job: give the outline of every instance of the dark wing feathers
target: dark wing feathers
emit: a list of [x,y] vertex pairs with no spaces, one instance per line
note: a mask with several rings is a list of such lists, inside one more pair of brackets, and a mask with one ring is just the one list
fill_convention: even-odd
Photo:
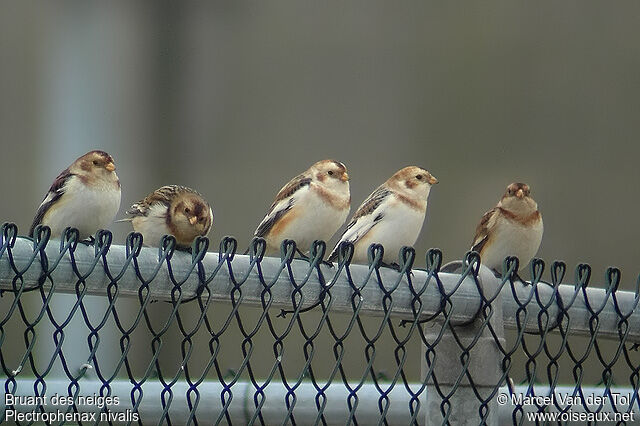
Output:
[[[336,260],[338,256],[338,249],[341,242],[346,241],[354,244],[370,231],[385,215],[380,211],[374,218],[370,226],[362,231],[355,232],[352,229],[360,217],[372,214],[383,201],[386,198],[392,194],[392,191],[382,186],[380,186],[366,199],[358,209],[347,226],[343,234],[338,243],[328,257],[328,261],[332,262]],[[350,232],[352,235],[347,236]]]
[[[297,191],[306,186],[310,185],[312,179],[301,174],[294,178],[279,191],[267,214],[256,230],[254,234],[257,237],[264,237],[272,229],[273,225],[293,207],[295,200],[293,196]],[[289,197],[288,203],[278,211],[274,211],[277,205]]]
[[496,209],[496,208],[490,210],[484,214],[480,222],[477,226],[471,250],[475,251],[479,253],[481,252],[488,239],[488,223],[491,219],[495,213]]
[[284,208],[279,210],[272,215],[270,210],[270,215],[262,221],[258,227],[255,232],[255,237],[264,237],[270,231],[274,224],[292,208],[294,203],[294,199],[292,197]]
[[169,207],[173,198],[178,194],[184,192],[189,192],[201,196],[200,193],[190,188],[178,185],[167,185],[156,190],[143,199],[133,204],[125,213],[134,216],[145,216],[149,210],[150,206],[156,203],[161,203]]
[[280,190],[276,196],[274,201],[270,207],[268,215],[270,214],[274,207],[281,201],[291,196],[300,189],[311,184],[312,179],[302,174],[295,177]]
[[46,213],[49,209],[64,193],[64,187],[67,182],[73,175],[68,168],[67,168],[58,175],[52,184],[40,205],[37,211],[29,231],[29,236],[33,237],[33,233],[36,226],[42,223],[42,221]]
[[[365,200],[355,213],[348,225],[345,231],[352,227],[356,223],[357,219],[361,217],[372,213],[382,202],[385,198],[389,196],[392,192],[388,189],[382,186],[380,186]],[[382,218],[381,214],[373,220],[376,222]]]

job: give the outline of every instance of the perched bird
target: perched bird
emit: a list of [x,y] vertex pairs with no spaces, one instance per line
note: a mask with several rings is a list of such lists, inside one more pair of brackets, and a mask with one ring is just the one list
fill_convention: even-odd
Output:
[[190,188],[177,185],[170,185],[159,188],[140,201],[133,204],[127,212],[131,217],[122,221],[131,221],[134,231],[141,233],[143,237],[143,244],[150,246],[159,246],[163,235],[172,235],[176,238],[177,246],[181,248],[190,247],[194,239],[198,236],[203,236],[207,235],[214,221],[213,212],[209,204],[200,193]]
[[345,221],[350,209],[350,201],[349,178],[345,165],[337,161],[331,160],[323,160],[314,164],[306,171],[290,180],[278,193],[267,214],[254,232],[254,236],[264,238],[267,245],[265,254],[272,255],[279,253],[280,244],[285,239],[290,239],[295,241],[299,250],[303,252],[308,251],[313,241],[318,240],[328,241]]
[[367,253],[369,246],[374,243],[382,244],[384,248],[384,255],[383,262],[390,264],[394,263],[402,246],[412,246],[416,241],[423,225],[427,207],[427,200],[432,186],[439,181],[426,170],[415,166],[408,166],[398,171],[369,195],[355,213],[335,248],[329,257],[330,262],[337,258],[339,245],[344,241],[351,242],[354,246],[353,263],[368,263]]
[[66,227],[78,228],[80,239],[90,238],[97,230],[105,228],[112,222],[119,209],[121,197],[120,183],[117,175],[113,158],[107,152],[96,150],[87,153],[77,159],[55,179],[49,190],[38,209],[29,232],[29,236],[33,236],[35,227],[40,224],[46,225],[51,228],[51,237],[58,237]]
[[536,253],[541,243],[543,232],[543,221],[536,202],[530,196],[530,187],[523,183],[513,183],[508,186],[506,191],[496,206],[484,214],[477,228],[471,249],[479,253],[481,257],[481,263],[491,269],[497,276],[501,275],[503,260],[509,256],[517,256],[521,267],[527,265]]

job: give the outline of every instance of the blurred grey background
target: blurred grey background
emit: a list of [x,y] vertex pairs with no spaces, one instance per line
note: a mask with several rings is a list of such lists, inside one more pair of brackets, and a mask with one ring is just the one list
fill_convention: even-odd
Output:
[[[335,158],[346,163],[352,178],[353,211],[368,194],[398,168],[414,163],[428,168],[442,182],[432,191],[427,221],[416,246],[421,254],[429,247],[441,247],[447,260],[461,257],[469,247],[477,223],[513,180],[528,182],[545,218],[545,234],[539,255],[546,260],[563,259],[572,267],[579,262],[590,262],[598,279],[607,265],[622,267],[627,286],[638,273],[639,208],[640,60],[640,4],[630,1],[613,8],[599,2],[492,2],[480,4],[375,3],[247,2],[11,2],[3,2],[0,17],[0,134],[4,174],[0,218],[16,222],[26,233],[36,208],[54,177],[78,156],[93,148],[105,149],[115,157],[123,189],[122,210],[160,185],[175,183],[196,187],[214,204],[216,219],[212,240],[233,234],[244,246],[279,188],[290,178],[321,158]],[[123,241],[129,224],[114,224],[117,240]]]
[[[564,2],[528,2],[494,1],[478,3],[316,2],[160,2],[8,1],[0,5],[0,138],[3,175],[0,192],[0,220],[16,222],[25,234],[37,207],[54,177],[80,155],[91,149],[103,149],[114,155],[123,190],[121,211],[162,184],[183,184],[199,189],[215,207],[215,225],[210,235],[214,249],[223,235],[234,235],[244,248],[280,186],[319,159],[335,158],[348,165],[354,209],[378,185],[399,168],[412,164],[426,166],[440,181],[431,194],[427,220],[417,244],[420,266],[429,247],[441,247],[447,261],[464,256],[481,215],[495,205],[509,182],[528,182],[544,216],[545,232],[539,256],[549,261],[562,259],[572,268],[581,261],[594,266],[594,284],[601,284],[607,265],[622,267],[624,287],[632,288],[638,273],[640,188],[638,167],[640,123],[640,3]],[[114,223],[115,242],[123,242],[130,225]]]

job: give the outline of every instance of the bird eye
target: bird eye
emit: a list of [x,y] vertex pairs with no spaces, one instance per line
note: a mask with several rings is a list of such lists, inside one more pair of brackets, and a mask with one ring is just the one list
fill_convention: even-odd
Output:
[[205,218],[203,217],[201,217],[201,219],[200,217],[198,221],[200,222],[204,222]]
[[419,174],[416,176],[416,179],[421,180],[423,179],[423,175]]
[[332,176],[334,173],[331,169],[329,172],[328,170],[328,175]]
[[186,214],[190,213],[190,209],[188,207],[184,209],[185,213],[188,213]]
[[93,160],[93,165],[98,166],[99,162],[97,160]]

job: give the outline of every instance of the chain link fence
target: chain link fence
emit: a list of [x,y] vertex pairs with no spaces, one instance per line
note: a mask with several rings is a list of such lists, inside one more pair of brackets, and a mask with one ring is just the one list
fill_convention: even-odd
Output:
[[19,237],[15,224],[4,224],[0,238],[0,370],[4,386],[0,421],[21,424],[295,424],[455,424],[632,423],[640,411],[638,398],[640,359],[635,343],[640,342],[639,280],[633,292],[619,290],[621,272],[610,267],[600,288],[590,288],[591,268],[580,264],[571,277],[561,262],[551,264],[548,282],[543,281],[545,262],[533,260],[525,282],[518,281],[518,259],[505,259],[503,278],[497,278],[479,263],[477,253],[469,252],[463,261],[442,266],[442,253],[435,248],[426,252],[426,269],[414,268],[415,252],[409,247],[400,251],[397,271],[380,265],[384,248],[372,245],[369,265],[350,265],[353,246],[342,245],[337,264],[324,264],[325,243],[315,242],[307,259],[295,259],[295,242],[283,241],[280,259],[263,257],[264,241],[254,240],[247,256],[237,254],[237,241],[228,237],[221,240],[217,254],[209,251],[209,239],[197,238],[190,252],[175,251],[175,239],[166,236],[160,248],[143,248],[140,234],[130,233],[124,245],[112,245],[111,232],[99,231],[92,245],[78,241],[77,231],[68,229],[60,241],[49,241],[49,228],[39,226],[33,239]]

